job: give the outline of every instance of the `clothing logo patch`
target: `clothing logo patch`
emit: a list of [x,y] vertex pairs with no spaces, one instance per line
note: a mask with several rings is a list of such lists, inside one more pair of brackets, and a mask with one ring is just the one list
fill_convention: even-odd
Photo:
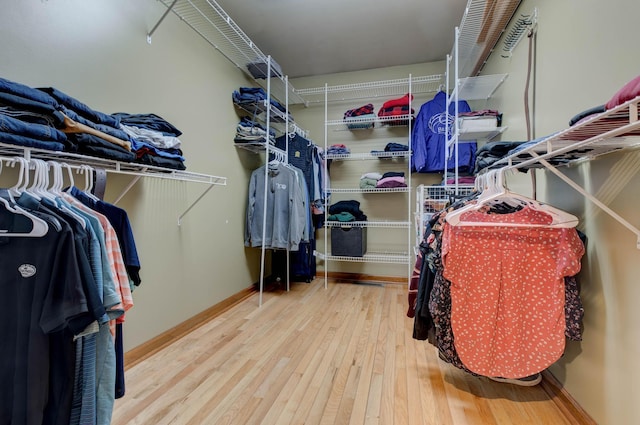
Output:
[[288,189],[287,188],[287,185],[285,184],[280,183],[276,183],[276,185],[277,189],[284,190]]
[[445,134],[447,122],[448,122],[449,126],[453,126],[454,122],[453,123],[454,118],[452,114],[449,114],[448,117],[449,119],[447,121],[447,116],[446,112],[442,112],[434,115],[429,119],[428,126],[430,130],[434,133],[439,134]]
[[22,264],[18,269],[23,278],[28,278],[34,276],[36,273],[36,267],[30,264]]

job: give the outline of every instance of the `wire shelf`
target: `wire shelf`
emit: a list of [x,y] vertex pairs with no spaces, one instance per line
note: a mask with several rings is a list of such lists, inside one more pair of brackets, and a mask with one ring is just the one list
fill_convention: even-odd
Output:
[[333,193],[403,193],[410,192],[410,187],[394,187],[392,188],[373,188],[369,189],[355,188],[328,188],[325,192],[330,194]]
[[325,222],[327,227],[360,227],[383,228],[409,228],[412,224],[409,222],[402,222],[380,221],[354,221],[350,222],[330,221],[329,220]]
[[317,258],[324,260],[348,262],[369,263],[376,263],[383,264],[381,263],[394,264],[408,264],[411,260],[407,253],[377,252],[369,252],[360,257],[340,256],[326,255],[316,251],[314,253]]
[[217,176],[180,170],[176,170],[143,164],[123,162],[108,159],[77,154],[67,152],[53,151],[42,149],[28,148],[0,143],[0,155],[11,157],[22,157],[26,159],[32,158],[76,165],[87,165],[96,168],[100,168],[112,173],[124,174],[192,182],[203,183],[214,185],[226,185],[226,177]]
[[411,157],[411,151],[397,151],[391,152],[381,151],[379,152],[360,153],[346,154],[326,154],[324,159],[339,160],[365,160],[378,159],[401,158]]
[[[158,0],[235,65],[250,77],[254,78],[246,67],[250,63],[268,63],[268,58],[219,5],[213,0]],[[303,99],[298,95],[293,87],[283,75],[275,75],[272,65],[272,72],[271,96],[283,103],[288,96],[289,104],[305,103]],[[164,15],[147,36],[148,41],[151,42],[151,37],[164,17]],[[264,87],[266,86],[266,80],[256,79],[257,83]],[[281,84],[272,84],[279,80]]]
[[397,79],[341,85],[300,89],[295,90],[297,94],[305,99],[306,103],[320,103],[325,101],[325,90],[327,95],[327,101],[332,102],[399,96],[406,94],[410,83],[412,94],[429,93],[434,93],[439,91],[441,84],[444,84],[445,78],[443,74],[426,76],[412,77]]

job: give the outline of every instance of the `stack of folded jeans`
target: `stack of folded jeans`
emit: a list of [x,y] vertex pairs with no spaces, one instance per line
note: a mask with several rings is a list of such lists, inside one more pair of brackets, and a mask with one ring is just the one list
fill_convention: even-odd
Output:
[[168,168],[185,169],[184,160],[177,137],[182,133],[160,117],[152,114],[135,115],[120,113],[109,115],[93,109],[76,99],[53,87],[41,88],[32,88],[16,82],[0,78],[0,143],[4,143],[34,148],[78,153],[126,162],[136,162]]
[[[247,117],[242,117],[237,126],[237,132],[233,142],[240,144],[264,144],[267,139],[267,131],[260,123],[253,121]],[[268,138],[270,145],[275,145],[275,132],[270,129]]]
[[64,127],[64,117],[59,110],[60,106],[56,100],[47,94],[27,86],[1,78],[0,79],[0,142],[19,146],[58,151],[65,150],[70,144],[66,134],[59,130]]
[[[263,88],[247,87],[240,87],[239,90],[233,92],[232,95],[233,103],[247,110],[254,111],[257,106],[262,105],[267,98],[267,94]],[[270,103],[281,112],[286,113],[287,109],[274,99],[270,99]]]
[[149,113],[143,114],[115,113],[111,115],[120,118],[120,129],[128,135],[132,143],[132,149],[136,155],[136,162],[161,167],[182,170],[186,169],[184,163],[185,159],[181,149],[181,141],[177,138],[183,133],[158,115]]

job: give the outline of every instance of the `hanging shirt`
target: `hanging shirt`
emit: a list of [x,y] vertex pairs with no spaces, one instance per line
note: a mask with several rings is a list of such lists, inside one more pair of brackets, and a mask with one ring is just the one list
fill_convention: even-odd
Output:
[[[439,92],[432,100],[423,104],[416,118],[411,137],[412,159],[412,170],[422,173],[443,172],[445,167],[445,150],[447,121],[446,108],[446,96],[445,92]],[[460,142],[458,148],[458,166],[460,171],[468,171],[473,170],[475,159],[476,141],[466,142]],[[448,124],[451,132],[453,132],[453,124],[455,109],[455,104],[451,103],[449,107]],[[466,101],[458,101],[458,112],[467,112],[471,109]],[[447,169],[453,169],[455,165],[455,158],[453,154],[446,162]]]
[[[461,360],[468,369],[481,375],[520,378],[540,372],[559,359],[565,347],[564,277],[575,275],[580,269],[580,259],[584,252],[584,247],[574,228],[459,226],[452,226],[446,223],[442,244],[443,274],[451,283],[451,322],[456,350]],[[464,218],[470,221],[525,223],[540,222],[542,213],[528,207],[511,214],[485,214],[479,211],[469,212]]]

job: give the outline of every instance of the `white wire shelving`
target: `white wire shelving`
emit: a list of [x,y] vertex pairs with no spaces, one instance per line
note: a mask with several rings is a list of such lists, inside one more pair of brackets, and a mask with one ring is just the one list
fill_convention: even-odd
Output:
[[[477,76],[494,48],[500,36],[513,16],[521,0],[494,1],[490,0],[469,0],[459,27],[460,31],[459,41],[456,48],[459,53],[460,60],[458,77],[461,78]],[[452,48],[451,56],[455,55]]]
[[179,226],[183,217],[215,186],[224,186],[228,183],[226,177],[205,174],[180,170],[176,170],[143,164],[118,161],[104,158],[89,156],[66,152],[24,147],[0,143],[0,155],[8,157],[20,157],[28,160],[32,158],[78,166],[87,166],[96,169],[102,169],[109,173],[129,175],[134,177],[131,181],[115,199],[112,203],[117,204],[142,177],[146,177],[180,181],[206,184],[208,188],[177,218]]
[[532,143],[525,144],[522,148],[491,165],[489,168],[520,169],[524,170],[542,167],[551,172],[636,235],[637,239],[636,246],[640,250],[640,230],[559,170],[560,167],[575,165],[607,154],[640,148],[640,96],[605,111],[592,116],[573,126]]
[[406,158],[411,156],[411,151],[377,151],[375,152],[362,153],[344,154],[326,154],[325,159],[339,160],[343,161],[354,160],[383,159],[398,158]]
[[404,252],[368,252],[361,257],[347,256],[340,256],[326,255],[316,251],[316,257],[326,261],[339,261],[343,262],[366,263],[389,264],[409,264],[409,254]]
[[[335,102],[384,98],[390,98],[406,94],[409,83],[409,78],[395,79],[321,87],[297,89],[296,93],[304,98],[307,104],[329,102]],[[445,78],[443,74],[415,77],[411,77],[411,82],[412,94],[429,93],[434,93],[438,91],[445,82]],[[329,119],[329,123],[334,122]]]
[[325,226],[332,227],[342,227],[346,226],[353,227],[366,227],[389,228],[407,228],[411,226],[411,222],[397,221],[353,221],[349,222],[333,221],[327,221]]
[[[357,152],[365,149],[362,143],[354,144],[355,152],[347,154],[326,154],[326,160],[347,161],[376,160],[383,166],[398,162],[405,171],[407,187],[378,188],[325,187],[325,195],[354,194],[411,194],[411,152],[409,148],[413,118],[411,114],[387,117],[352,117],[347,120],[341,119],[329,119],[329,103],[334,106],[331,114],[336,114],[340,107],[335,105],[350,101],[353,108],[356,102],[381,102],[407,95],[411,106],[415,95],[433,93],[443,89],[445,81],[444,75],[436,75],[416,77],[409,75],[407,78],[319,87],[298,90],[298,94],[304,97],[308,104],[323,103],[325,115],[325,150],[328,150],[330,129],[357,131],[362,130],[371,130],[371,136],[364,137],[367,141],[375,143],[378,139],[384,139],[383,133],[376,133],[399,125],[406,129],[407,150],[399,151],[381,151]],[[325,288],[328,280],[329,262],[345,262],[410,265],[411,257],[409,253],[412,244],[411,235],[411,196],[406,196],[406,220],[393,221],[389,220],[374,220],[363,222],[331,222],[327,220],[328,204],[325,213],[324,250],[316,250],[316,257],[325,261]],[[400,229],[406,232],[407,251],[400,252],[383,250],[376,250],[376,243],[366,249],[362,256],[353,256],[331,255],[328,242],[331,228],[346,226],[385,229]],[[407,267],[407,279],[410,279],[411,267]],[[402,201],[395,197],[394,202],[398,202],[398,207]],[[378,202],[378,199],[369,199],[370,202]]]
[[327,189],[327,193],[364,193],[362,194],[371,193],[406,193],[411,191],[411,187],[390,187],[388,188],[373,188],[369,189],[357,188],[333,188]]
[[[153,35],[167,15],[172,12],[230,61],[250,77],[254,78],[246,66],[252,63],[260,63],[266,65],[269,57],[252,41],[223,9],[213,0],[157,0],[168,8],[147,35],[147,40],[150,44]],[[280,79],[284,83],[273,88],[270,96],[283,102],[288,95],[288,104],[296,104],[305,103],[303,98],[298,95],[292,85],[285,80],[285,76],[272,72],[273,79]],[[266,80],[255,79],[259,85],[266,87]]]

